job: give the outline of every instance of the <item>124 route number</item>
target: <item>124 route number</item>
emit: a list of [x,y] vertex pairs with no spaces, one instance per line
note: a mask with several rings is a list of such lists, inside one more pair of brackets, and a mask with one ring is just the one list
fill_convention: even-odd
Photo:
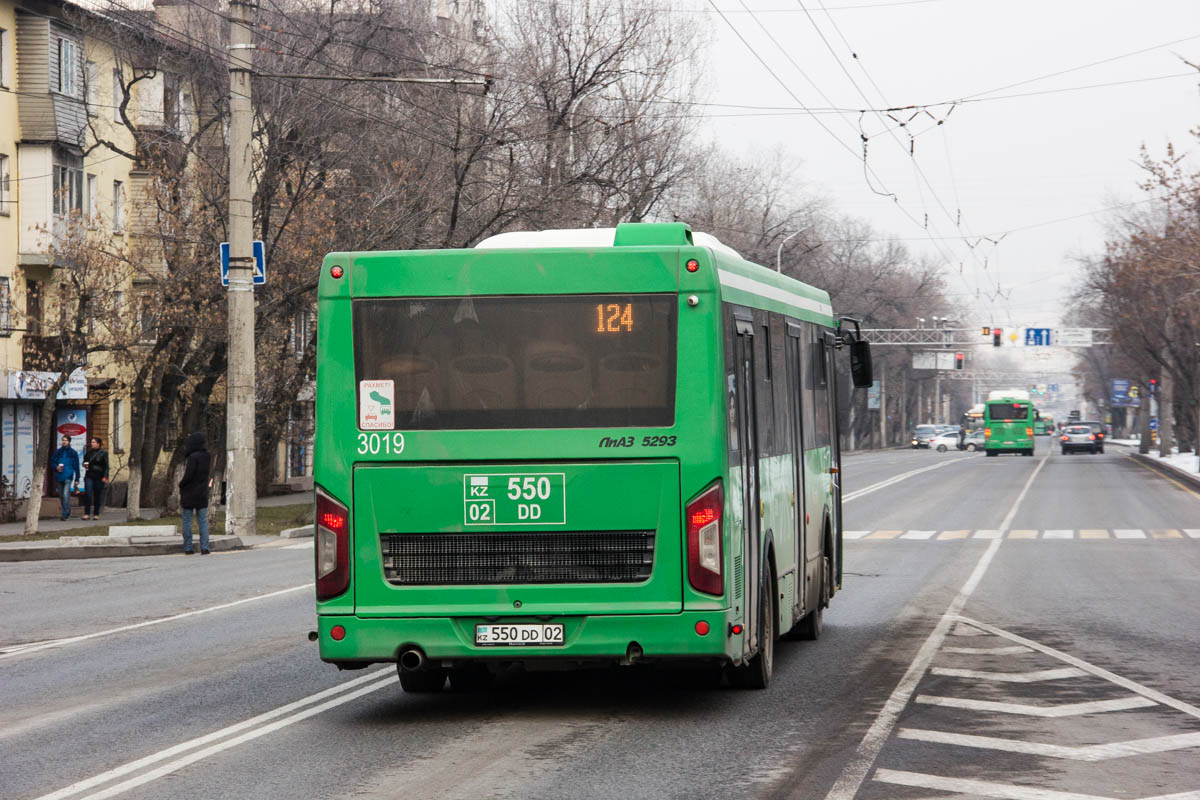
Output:
[[373,455],[398,455],[403,452],[405,444],[404,436],[401,432],[387,433],[358,433],[358,455],[368,454]]

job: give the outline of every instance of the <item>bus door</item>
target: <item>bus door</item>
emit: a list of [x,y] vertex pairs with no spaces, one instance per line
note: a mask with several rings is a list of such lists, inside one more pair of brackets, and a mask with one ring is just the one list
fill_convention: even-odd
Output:
[[793,490],[795,494],[795,510],[796,528],[794,562],[796,569],[797,590],[794,599],[793,618],[798,619],[811,609],[806,576],[806,546],[807,526],[805,522],[806,500],[804,478],[803,407],[801,352],[803,328],[788,322],[785,343],[786,378],[790,400],[789,409],[792,426],[791,450],[793,454]]
[[[838,415],[839,402],[834,343],[832,334],[827,334],[823,337],[828,398],[827,411],[829,417],[831,473],[831,531],[833,538],[834,553],[829,554],[833,561],[833,586],[829,587],[829,594],[832,598],[835,588],[841,585],[842,577],[842,482],[840,452],[840,435]],[[885,408],[881,413],[887,413]]]
[[740,465],[742,474],[743,538],[743,566],[746,601],[745,625],[747,634],[744,638],[746,654],[756,652],[758,647],[759,624],[758,615],[760,588],[760,501],[758,479],[758,450],[755,389],[756,385],[754,327],[752,321],[737,319],[735,323],[737,332],[734,343],[736,363],[738,436],[740,441]]

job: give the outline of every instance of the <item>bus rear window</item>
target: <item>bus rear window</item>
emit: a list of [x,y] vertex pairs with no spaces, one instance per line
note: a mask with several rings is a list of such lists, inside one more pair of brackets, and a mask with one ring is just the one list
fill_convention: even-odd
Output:
[[392,389],[395,427],[399,429],[484,429],[593,427],[668,427],[674,422],[676,346],[676,295],[670,294],[509,296],[505,297],[399,298],[354,300],[353,307],[355,367],[361,412],[363,381]]
[[988,417],[993,421],[1026,421],[1029,417],[1029,405],[1021,403],[1001,402],[999,403],[990,403],[988,406]]

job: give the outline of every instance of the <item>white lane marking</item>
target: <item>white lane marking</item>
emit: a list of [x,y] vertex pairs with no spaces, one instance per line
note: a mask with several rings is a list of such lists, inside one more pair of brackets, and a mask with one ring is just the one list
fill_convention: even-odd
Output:
[[[929,789],[958,794],[1006,800],[1117,800],[1108,797],[1009,784],[954,778],[895,770],[879,769],[874,776],[874,780],[890,784]],[[1138,800],[1200,800],[1200,790],[1174,794],[1146,797]]]
[[900,537],[903,539],[916,539],[921,540],[930,539],[938,531],[930,530],[909,530]]
[[282,548],[283,549],[303,550],[314,549],[314,541],[310,541],[298,544],[288,545]]
[[0,653],[0,660],[10,657],[58,647],[178,620],[209,613],[279,596],[296,591],[313,587],[313,583],[307,583],[302,585],[205,608],[92,633],[52,640],[32,645],[23,646]]
[[843,539],[860,539],[871,533],[871,531],[843,531]]
[[950,646],[941,648],[943,653],[984,655],[1005,655],[1030,652],[1033,652],[1031,648],[1026,647],[1022,645],[1011,645],[1013,646],[990,647],[986,648],[966,647],[954,647]]
[[955,628],[950,635],[957,636],[965,636],[972,637],[989,635],[975,627],[959,623]]
[[1096,676],[1142,696],[1200,719],[1200,708],[1169,696],[1063,652],[988,624],[964,617],[959,617],[960,621],[1019,644],[1027,646],[1065,662]]
[[973,538],[980,539],[998,539],[1002,538],[1003,534],[1002,530],[988,529],[975,530]]
[[[904,709],[913,695],[917,685],[943,643],[952,625],[959,621],[959,613],[979,584],[1004,540],[996,539],[990,542],[971,574],[923,644],[862,740],[849,762],[827,795],[825,800],[850,800],[854,797]],[[1043,456],[1023,487],[1001,524],[1001,530],[1008,530],[1022,502],[1047,460],[1047,456]]]
[[1042,537],[1044,539],[1073,539],[1075,535],[1075,530],[1055,529],[1053,530],[1045,530]]
[[1200,746],[1200,733],[1188,733],[1121,742],[1083,746],[1071,746],[929,730],[901,728],[898,732],[898,738],[928,742],[1088,762],[1096,762],[1130,756],[1172,751]]
[[1130,539],[1135,538],[1142,539],[1146,538],[1146,535],[1142,529],[1113,529],[1114,536],[1119,539]]
[[[381,669],[211,733],[168,748],[83,780],[41,797],[36,800],[61,800],[132,773],[151,765],[182,754],[241,731],[251,730],[239,737],[225,741],[182,759],[88,796],[90,800],[113,796],[167,774],[207,756],[265,734],[394,683],[398,679],[393,669]],[[342,695],[272,724],[272,720],[326,699],[333,695]]]
[[973,678],[1000,682],[1021,683],[1029,683],[1086,676],[1088,673],[1083,670],[1071,667],[1021,672],[1002,672],[938,667],[931,670],[934,675],[950,677]]
[[1143,697],[1135,696],[1112,700],[1072,703],[1053,706],[1045,706],[926,695],[917,695],[916,703],[954,708],[1048,718],[1061,718],[1096,713],[1126,710],[1156,706],[1155,702]]
[[856,491],[844,495],[841,502],[845,503],[854,500],[860,497],[904,480],[915,475],[942,468],[951,464],[973,460],[968,457],[959,457],[939,462],[933,465],[909,471]]
[[1188,537],[1200,539],[1200,529],[1184,529],[1184,532]]

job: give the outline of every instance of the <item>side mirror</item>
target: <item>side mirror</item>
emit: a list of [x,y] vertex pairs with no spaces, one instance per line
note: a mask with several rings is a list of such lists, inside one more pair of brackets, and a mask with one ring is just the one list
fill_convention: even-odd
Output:
[[853,384],[855,388],[870,388],[873,383],[873,373],[870,346],[867,341],[857,340],[850,344],[850,366]]

